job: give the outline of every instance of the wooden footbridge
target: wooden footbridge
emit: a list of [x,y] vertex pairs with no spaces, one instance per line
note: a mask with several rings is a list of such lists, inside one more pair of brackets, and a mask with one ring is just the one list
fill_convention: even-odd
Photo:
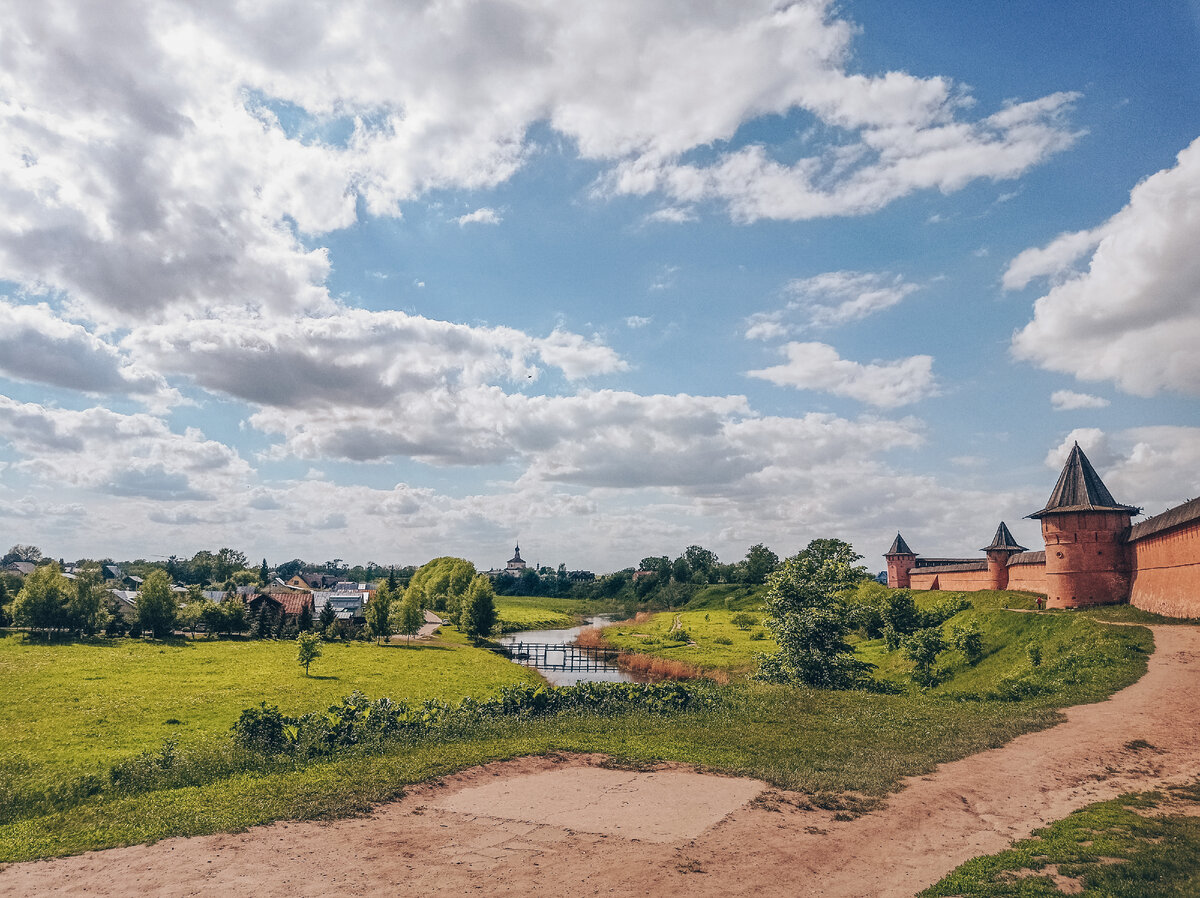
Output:
[[586,647],[573,644],[522,642],[501,645],[501,651],[514,662],[539,669],[561,671],[603,671],[615,667],[621,652],[617,649]]

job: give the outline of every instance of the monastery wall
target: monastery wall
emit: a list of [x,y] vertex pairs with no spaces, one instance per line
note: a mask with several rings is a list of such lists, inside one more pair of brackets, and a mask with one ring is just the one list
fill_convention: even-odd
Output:
[[1007,589],[1037,593],[1045,595],[1047,591],[1046,578],[1045,553],[1039,552],[1023,553],[1032,557],[1027,561],[1019,556],[1009,563]]
[[954,569],[938,568],[914,568],[910,573],[911,589],[918,590],[976,591],[991,588],[991,578],[985,564],[975,569],[959,569],[966,566],[954,566]]
[[1129,534],[1133,557],[1133,580],[1130,600],[1133,605],[1146,611],[1173,617],[1200,617],[1200,498],[1136,525]]

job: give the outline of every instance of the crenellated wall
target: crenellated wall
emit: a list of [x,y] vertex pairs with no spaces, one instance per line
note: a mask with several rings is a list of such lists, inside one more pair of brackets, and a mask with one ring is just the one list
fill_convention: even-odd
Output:
[[1130,600],[1133,605],[1147,611],[1173,617],[1200,617],[1200,498],[1133,526],[1130,535],[1133,564],[1133,577]]

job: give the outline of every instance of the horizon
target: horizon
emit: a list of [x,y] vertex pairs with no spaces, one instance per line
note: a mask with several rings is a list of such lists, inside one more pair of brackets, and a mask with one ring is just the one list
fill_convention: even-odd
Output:
[[1200,4],[1183,0],[1142,9],[1115,2],[956,9],[857,2],[711,3],[682,15],[672,6],[609,2],[571,10],[533,0],[377,8],[369,2],[299,17],[280,7],[220,11],[163,0],[140,6],[14,3],[0,93],[0,508],[14,541],[59,557],[161,558],[230,546],[252,558],[468,558],[480,568],[503,567],[508,545],[538,546],[534,561],[601,573],[700,544],[731,564],[760,542],[787,558],[818,537],[846,539],[875,571],[897,531],[921,554],[972,557],[1004,520],[1022,545],[1042,546],[1037,511],[1077,440],[1117,500],[1155,515],[1200,493],[1200,106]]

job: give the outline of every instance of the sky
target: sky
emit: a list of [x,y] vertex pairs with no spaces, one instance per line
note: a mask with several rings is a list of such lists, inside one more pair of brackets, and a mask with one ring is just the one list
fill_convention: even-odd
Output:
[[1035,520],[1074,441],[1079,441],[1117,499],[1157,514],[1200,491],[1200,2],[863,2],[450,0],[316,3],[9,0],[0,34],[0,534],[58,557],[161,558],[231,545],[256,558],[413,565],[446,554],[501,568],[518,540],[527,562],[607,572],[698,543],[732,563],[758,542],[787,557],[817,537],[847,539],[875,570],[898,529],[917,553],[974,556],[1004,519],[1024,546],[1043,547]]

